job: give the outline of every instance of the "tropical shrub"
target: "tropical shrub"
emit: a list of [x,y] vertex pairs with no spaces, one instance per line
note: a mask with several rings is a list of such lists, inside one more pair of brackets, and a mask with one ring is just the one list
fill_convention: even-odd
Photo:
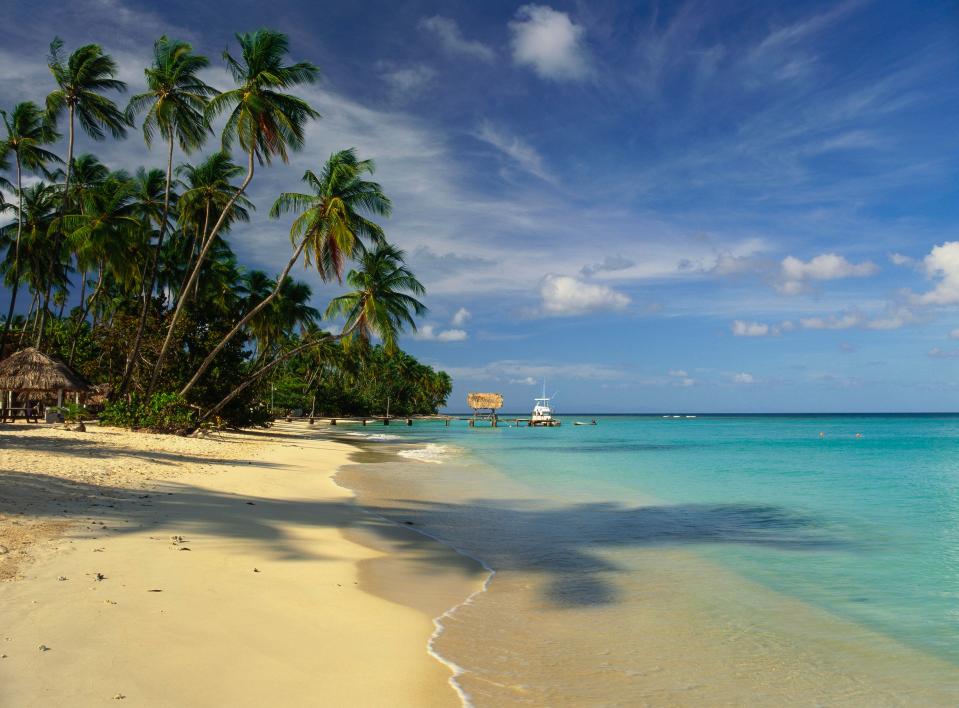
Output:
[[105,424],[136,429],[147,429],[154,432],[183,433],[192,431],[196,426],[196,410],[176,393],[155,393],[146,401],[135,395],[128,400],[121,400],[107,403],[100,415],[100,421]]

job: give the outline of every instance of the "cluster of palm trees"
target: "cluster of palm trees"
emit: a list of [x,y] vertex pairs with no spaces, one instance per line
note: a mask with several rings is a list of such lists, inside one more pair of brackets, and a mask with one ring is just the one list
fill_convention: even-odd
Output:
[[[375,164],[349,148],[332,154],[324,165],[303,175],[303,191],[280,193],[269,214],[276,218],[292,214],[290,260],[276,277],[240,266],[228,242],[231,228],[249,220],[254,206],[246,195],[257,169],[304,147],[306,124],[320,115],[291,89],[316,81],[318,69],[308,62],[289,63],[287,36],[268,29],[236,35],[240,53],[222,55],[236,85],[221,92],[200,78],[210,62],[185,42],[163,36],[155,43],[152,65],[145,69],[146,88],[121,109],[110,96],[126,90],[113,59],[94,43],[66,54],[61,39],[51,43],[48,64],[55,83],[44,108],[28,100],[0,113],[5,131],[0,144],[0,187],[11,196],[0,204],[14,218],[0,229],[0,273],[11,297],[0,329],[0,356],[29,344],[59,354],[91,378],[111,382],[113,399],[173,392],[202,409],[204,417],[215,415],[295,358],[315,362],[322,352],[333,358],[331,346],[358,340],[349,350],[361,358],[374,334],[392,355],[400,330],[415,327],[414,316],[423,313],[423,288],[374,219],[390,216],[391,202],[371,178]],[[138,168],[135,173],[110,169],[91,154],[74,154],[78,130],[94,141],[123,138],[139,124],[147,146],[163,143],[165,168]],[[324,281],[346,282],[351,290],[333,299],[323,314],[310,306],[311,287],[290,277],[291,269],[301,260]],[[186,157],[202,150],[212,138],[217,117],[225,118],[217,148],[197,161],[174,165],[177,149]],[[320,328],[322,318],[346,320],[337,335]],[[62,158],[51,149],[66,131],[66,153]],[[78,305],[64,313],[70,300]]]

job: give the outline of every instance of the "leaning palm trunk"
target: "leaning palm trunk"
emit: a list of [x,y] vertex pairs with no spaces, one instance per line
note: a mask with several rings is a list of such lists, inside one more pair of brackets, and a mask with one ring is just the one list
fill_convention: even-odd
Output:
[[104,279],[104,265],[101,261],[99,268],[98,282],[94,290],[83,309],[79,318],[77,326],[75,330],[67,363],[71,366],[75,353],[76,346],[79,336],[79,328],[86,319],[95,300],[98,296],[102,288]]
[[191,379],[180,392],[180,396],[185,396],[199,380],[213,362],[219,353],[253,318],[270,304],[280,292],[282,285],[296,261],[300,258],[307,244],[307,239],[303,238],[296,250],[277,280],[273,291],[240,320],[209,354],[197,370]]
[[23,201],[22,192],[22,175],[20,155],[18,150],[16,158],[18,204],[18,215],[17,234],[15,243],[13,281],[11,296],[8,312],[0,339],[0,358],[4,354],[7,335],[14,312],[19,285],[19,254],[23,223],[22,210]]
[[171,129],[169,137],[168,160],[165,188],[164,207],[156,246],[151,262],[148,278],[144,279],[143,300],[138,326],[133,345],[128,357],[122,379],[117,391],[117,396],[122,396],[127,390],[140,349],[156,280],[157,268],[168,222],[173,164],[174,137]]
[[[24,321],[18,340],[17,349],[22,348],[24,340],[27,330],[32,318],[33,318],[38,299],[38,295],[35,290],[32,302],[26,318]],[[31,325],[31,334],[34,328]]]
[[[187,282],[186,290],[188,291],[198,277],[207,254],[234,204],[244,192],[253,177],[254,171],[254,151],[250,150],[248,157],[248,172],[241,185],[225,206],[202,248]],[[187,299],[181,292],[156,363],[146,395],[150,395],[155,387],[172,339],[175,328],[180,318]]]
[[[196,253],[197,249],[202,249],[207,242],[207,230],[209,223],[209,218],[210,206],[208,201],[205,207],[205,217],[202,232],[195,233],[188,250],[188,260],[186,265],[184,278],[177,294],[177,305],[179,300],[188,296],[187,285],[190,281],[197,254]],[[196,278],[194,288],[194,295],[199,286],[199,278]]]
[[35,348],[40,349],[45,326],[49,306],[50,294],[52,287],[52,281],[47,283],[44,293],[44,295],[40,312],[39,325],[36,333]]
[[322,344],[341,340],[349,336],[358,327],[358,322],[355,322],[338,335],[325,337],[302,344],[278,356],[269,363],[262,366],[253,372],[247,380],[237,386],[223,399],[201,417],[197,424],[201,424],[211,416],[215,415],[247,388],[278,365],[304,350]]

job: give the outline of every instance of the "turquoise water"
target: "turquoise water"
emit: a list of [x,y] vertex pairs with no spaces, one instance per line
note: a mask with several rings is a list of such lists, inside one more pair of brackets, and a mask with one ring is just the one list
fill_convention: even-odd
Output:
[[[551,429],[506,428],[469,430],[462,421],[448,428],[432,423],[388,430],[402,442],[433,442],[458,448],[496,468],[554,506],[551,513],[520,513],[501,504],[482,506],[483,533],[448,539],[487,559],[494,568],[520,557],[525,564],[545,563],[558,574],[569,595],[559,599],[576,605],[604,601],[597,584],[582,580],[594,570],[583,560],[590,547],[688,547],[742,576],[948,660],[959,663],[959,416],[847,416],[706,416],[683,418],[600,416],[596,427],[576,427],[565,417],[563,427]],[[438,535],[456,534],[453,511],[435,521]],[[550,549],[547,559],[535,559],[536,549]],[[513,543],[512,555],[503,548]]]

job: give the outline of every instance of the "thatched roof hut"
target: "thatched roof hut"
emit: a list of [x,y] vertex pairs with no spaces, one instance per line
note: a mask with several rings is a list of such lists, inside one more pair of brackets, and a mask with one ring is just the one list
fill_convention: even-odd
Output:
[[482,409],[488,409],[494,411],[503,406],[503,398],[501,394],[495,393],[487,393],[469,392],[467,398],[468,406],[475,411]]
[[43,353],[35,348],[31,347],[15,353],[0,363],[0,391],[39,393],[52,392],[81,392],[89,389],[89,384],[65,364]]

